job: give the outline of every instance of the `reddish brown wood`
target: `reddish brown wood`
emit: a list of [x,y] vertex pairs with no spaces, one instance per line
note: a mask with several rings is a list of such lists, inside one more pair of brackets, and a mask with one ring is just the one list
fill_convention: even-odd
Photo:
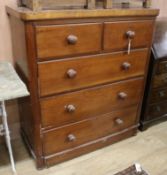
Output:
[[[21,131],[28,146],[36,160],[37,167],[40,168],[64,161],[110,144],[122,139],[136,134],[138,123],[138,117],[140,113],[140,107],[147,70],[154,20],[154,16],[132,16],[132,11],[130,16],[114,18],[110,16],[104,17],[79,18],[69,19],[58,19],[48,20],[49,19],[22,22],[20,27],[26,30],[21,30],[22,34],[25,34],[25,38],[17,34],[19,40],[23,41],[23,49],[24,54],[19,54],[18,48],[14,47],[16,58],[24,58],[18,65],[18,70],[29,87],[30,93],[30,98],[24,99],[19,102],[21,117]],[[130,54],[127,54],[127,42],[131,39],[134,40],[138,49],[136,51],[132,46]],[[127,32],[136,28],[134,36],[127,36]],[[116,32],[114,41],[111,40],[110,35],[111,30]],[[149,27],[145,34],[142,26]],[[126,34],[126,41],[119,39]],[[22,49],[22,44],[19,44],[19,49]],[[24,17],[31,19],[29,15]],[[123,48],[125,43],[126,42],[126,48]],[[123,15],[126,11],[121,11]],[[115,45],[116,49],[111,48]],[[101,11],[106,14],[105,10]],[[16,28],[11,29],[16,31]],[[39,13],[39,19],[41,18]]]
[[[67,150],[95,140],[112,134],[121,130],[132,127],[134,124],[135,126],[136,112],[137,109],[136,106],[134,108],[130,108],[121,110],[119,112],[115,112],[101,116],[96,117],[89,120],[78,123],[60,128],[61,129],[56,129],[49,131],[44,132],[43,134],[44,140],[43,139],[44,145],[44,154],[45,156],[65,150]],[[124,123],[120,125],[116,121],[118,118],[124,121]]]
[[[75,122],[89,118],[93,116],[100,115],[110,112],[117,109],[118,110],[126,107],[131,105],[138,104],[142,93],[143,83],[143,77],[138,79],[122,82],[108,85],[84,90],[57,96],[45,99],[41,99],[41,106],[42,122],[42,126],[45,127],[61,126],[67,124]],[[75,111],[72,114],[66,111],[66,105],[72,105],[75,107]],[[126,98],[120,98],[120,92],[126,94]]]
[[159,63],[158,69],[158,73],[167,73],[167,61],[163,61]]
[[161,88],[153,90],[152,93],[150,101],[152,103],[161,102],[162,100],[166,100],[167,98],[167,87],[163,88]]
[[[59,61],[55,61],[40,63],[38,65],[40,96],[44,96],[61,92],[83,88],[92,86],[116,81],[134,77],[144,75],[145,71],[146,64],[148,59],[148,49],[140,50],[133,51],[129,56],[127,53],[107,54],[83,57],[73,58],[65,60]],[[127,64],[132,65],[127,69]]]
[[[102,27],[102,24],[98,23],[93,24],[89,23],[91,24],[73,24],[63,25],[37,26],[36,29],[37,51],[38,58],[42,59],[50,57],[51,58],[66,56],[71,55],[75,55],[79,54],[97,52],[101,50]],[[72,36],[74,37],[70,40],[78,40],[74,42],[76,43],[75,44],[70,42],[69,41]]]
[[167,104],[167,101],[163,101],[165,102],[162,102],[155,104],[149,106],[148,109],[147,120],[153,120],[157,118],[162,118],[163,116],[167,116],[167,106],[166,108]]
[[13,17],[10,18],[10,19],[12,30],[13,47],[14,55],[16,66],[16,68],[20,76],[27,86],[29,91],[30,91],[30,97],[22,98],[18,100],[19,105],[20,119],[20,123],[22,132],[24,132],[24,136],[27,141],[27,143],[29,143],[30,152],[34,155],[35,155],[37,167],[40,168],[44,166],[44,164],[42,156],[42,146],[40,136],[40,118],[39,109],[38,94],[36,93],[37,85],[37,75],[36,68],[37,70],[37,65],[34,61],[35,55],[34,49],[35,51],[35,46],[34,37],[32,37],[34,34],[34,29],[31,23],[25,23]]
[[152,20],[148,21],[135,21],[121,22],[105,23],[104,30],[104,50],[116,51],[119,50],[127,50],[128,48],[128,44],[129,36],[127,36],[127,32],[130,31],[131,31],[132,34],[134,31],[134,36],[130,39],[132,40],[131,44],[132,48],[139,48],[150,47],[152,40],[153,29],[154,23]]
[[165,74],[159,74],[154,76],[153,85],[154,88],[162,87],[166,87],[167,85],[167,73],[163,73]]
[[45,162],[47,166],[48,167],[49,167],[58,163],[69,160],[69,159],[74,158],[83,154],[88,153],[90,152],[98,149],[111,144],[127,138],[135,135],[137,130],[136,130],[138,126],[136,126],[129,129],[122,131],[124,132],[119,132],[115,134],[99,139],[95,141],[90,142],[79,147],[71,149],[72,150],[65,151],[55,154],[54,154],[51,156],[46,156],[45,158]]

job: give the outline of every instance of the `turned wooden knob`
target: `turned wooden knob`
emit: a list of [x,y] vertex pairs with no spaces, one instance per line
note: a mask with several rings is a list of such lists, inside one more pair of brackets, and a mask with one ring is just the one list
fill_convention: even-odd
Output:
[[76,77],[77,73],[77,71],[73,69],[69,69],[67,72],[67,76],[70,78],[72,78]]
[[157,112],[161,112],[161,107],[160,106],[156,106],[156,110]]
[[122,68],[125,70],[129,70],[131,66],[132,65],[128,62],[124,62],[122,65]]
[[69,35],[67,38],[68,43],[73,45],[77,43],[78,39],[77,36],[73,35]]
[[165,92],[163,91],[159,91],[159,95],[160,97],[164,97],[165,96]]
[[119,125],[122,125],[124,122],[122,119],[118,118],[114,121]]
[[76,140],[76,139],[75,135],[71,134],[69,134],[68,137],[68,141],[72,142]]
[[135,36],[135,31],[132,31],[130,30],[126,32],[126,34],[129,39],[133,39]]
[[119,98],[122,99],[126,99],[127,98],[127,94],[124,92],[120,92],[118,95]]
[[76,108],[74,105],[70,104],[70,105],[65,106],[66,111],[70,113],[75,112]]

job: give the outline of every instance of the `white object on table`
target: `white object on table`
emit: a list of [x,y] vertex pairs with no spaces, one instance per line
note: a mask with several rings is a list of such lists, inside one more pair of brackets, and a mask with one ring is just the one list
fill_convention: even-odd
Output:
[[21,80],[15,71],[13,67],[9,62],[1,61],[0,62],[0,114],[2,118],[2,123],[4,128],[4,132],[3,135],[5,135],[5,138],[7,146],[9,153],[12,169],[13,173],[16,173],[16,170],[13,155],[11,143],[10,133],[7,120],[7,115],[5,105],[5,101],[21,97],[28,96],[29,94],[29,93],[25,85]]

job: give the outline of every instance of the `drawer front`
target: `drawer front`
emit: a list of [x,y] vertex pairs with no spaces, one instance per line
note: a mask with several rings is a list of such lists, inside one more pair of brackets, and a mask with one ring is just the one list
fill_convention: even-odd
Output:
[[167,85],[167,73],[165,74],[155,75],[154,77],[153,84],[154,89],[155,88],[162,87],[166,87]]
[[143,88],[143,78],[139,78],[133,80],[125,81],[118,83],[111,84],[103,86],[70,93],[64,95],[60,95],[50,98],[45,98],[40,101],[41,106],[42,126],[45,127],[54,127],[61,126],[67,124],[77,122],[89,118],[107,113],[111,112],[113,110],[119,109],[125,107],[136,104],[137,105],[141,99]]
[[127,21],[125,22],[109,22],[105,23],[104,30],[104,50],[109,50],[113,51],[122,50],[128,50],[128,44],[131,39],[131,48],[142,48],[149,47],[151,46],[152,38],[154,23],[153,21],[141,21],[135,22]]
[[167,61],[161,61],[163,62],[159,62],[158,71],[160,73],[167,73]]
[[37,54],[38,58],[52,58],[65,56],[70,55],[75,55],[80,54],[97,52],[101,50],[102,27],[102,24],[70,24],[68,25],[63,25],[43,26],[37,26],[36,29],[36,34]]
[[161,102],[162,100],[166,100],[167,98],[167,89],[156,89],[158,90],[153,90],[151,97],[151,103]]
[[43,144],[44,152],[45,156],[48,155],[65,150],[73,148],[91,141],[93,141],[99,138],[115,133],[132,126],[135,125],[136,121],[137,108],[136,107],[132,107],[130,108],[111,113],[101,116],[96,117],[86,121],[64,127],[43,133]]
[[146,65],[148,56],[148,49],[134,51],[129,55],[125,53],[113,54],[108,54],[78,58],[71,59],[58,61],[53,61],[41,63],[38,64],[38,68],[40,95],[43,96],[73,90],[100,84],[116,81],[137,76],[141,76],[144,75]]
[[149,106],[148,117],[147,117],[149,120],[161,117],[167,115],[167,102],[162,102],[164,103],[154,104],[156,105],[151,105]]

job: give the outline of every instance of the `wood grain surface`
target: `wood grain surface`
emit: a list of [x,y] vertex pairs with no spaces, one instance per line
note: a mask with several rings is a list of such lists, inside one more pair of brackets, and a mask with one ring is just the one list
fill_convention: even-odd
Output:
[[[118,81],[125,79],[144,75],[146,66],[148,59],[148,49],[143,49],[145,50],[140,50],[132,51],[130,55],[125,52],[110,54],[106,54],[87,56],[83,57],[71,58],[63,60],[51,61],[46,62],[38,63],[38,70],[39,80],[40,96],[44,96],[48,95],[55,94],[62,92],[84,88],[111,82]],[[68,74],[69,74],[68,70],[72,70],[76,72],[75,76],[70,78]],[[127,63],[130,67],[125,67]]]
[[[55,126],[59,126],[70,123],[75,122],[98,115],[101,115],[112,111],[117,109],[121,109],[132,105],[136,105],[140,102],[143,86],[143,78],[139,78],[137,79],[133,79],[128,81],[124,81],[104,86],[102,86],[75,92],[62,95],[54,96],[50,98],[45,98],[41,99],[41,106],[42,122],[42,126],[45,127],[49,126],[51,127]],[[66,105],[75,105],[76,110],[70,113],[71,112],[66,111]],[[122,98],[118,95],[122,92],[128,95],[124,99],[120,99]]]
[[[37,26],[36,29],[37,52],[37,54],[39,59],[51,57],[55,58],[56,57],[60,57],[70,55],[75,55],[79,54],[97,52],[101,50],[102,29],[102,24],[99,23],[95,24],[77,24],[61,25],[41,26]],[[72,36],[76,37],[76,43],[70,43],[68,40],[68,36]]]

